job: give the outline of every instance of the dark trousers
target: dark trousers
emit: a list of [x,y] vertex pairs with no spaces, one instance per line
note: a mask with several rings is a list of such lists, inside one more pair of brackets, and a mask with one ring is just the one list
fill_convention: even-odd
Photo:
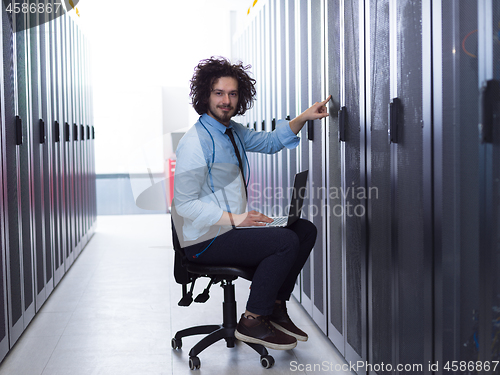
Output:
[[184,249],[189,261],[213,265],[225,265],[255,267],[256,269],[252,282],[250,293],[246,308],[250,312],[261,315],[271,315],[275,300],[289,300],[297,278],[307,259],[316,241],[317,231],[315,225],[305,219],[301,219],[287,228],[234,229],[216,238],[208,248],[196,258],[192,257],[206,248],[212,240],[208,240]]

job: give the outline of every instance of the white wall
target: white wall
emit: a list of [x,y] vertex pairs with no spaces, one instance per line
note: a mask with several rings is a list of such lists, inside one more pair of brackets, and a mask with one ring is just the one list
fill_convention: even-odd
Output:
[[143,1],[81,0],[77,6],[80,14],[79,23],[90,42],[92,50],[91,64],[93,76],[94,104],[94,123],[96,131],[96,169],[98,174],[139,172],[146,173],[146,166],[153,172],[163,172],[163,133],[192,126],[197,116],[189,103],[189,84],[194,68],[199,61],[214,55],[231,56],[231,35],[230,12],[236,11],[238,23],[242,21],[253,0],[153,0]]

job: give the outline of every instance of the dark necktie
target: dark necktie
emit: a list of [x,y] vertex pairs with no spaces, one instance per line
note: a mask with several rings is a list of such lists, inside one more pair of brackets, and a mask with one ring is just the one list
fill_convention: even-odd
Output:
[[225,134],[227,134],[229,137],[234,149],[239,165],[239,169],[240,169],[243,180],[243,185],[244,183],[246,197],[248,198],[247,188],[244,175],[243,169],[243,165],[242,160],[233,135],[231,128],[227,128]]

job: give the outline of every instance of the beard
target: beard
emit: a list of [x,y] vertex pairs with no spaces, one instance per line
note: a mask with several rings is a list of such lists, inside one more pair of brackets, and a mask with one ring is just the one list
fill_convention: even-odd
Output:
[[234,107],[228,106],[230,107],[225,107],[223,108],[228,108],[231,110],[227,112],[223,112],[220,108],[219,110],[220,107],[214,107],[210,105],[209,108],[209,115],[210,115],[218,121],[223,124],[227,124],[234,115],[235,111]]

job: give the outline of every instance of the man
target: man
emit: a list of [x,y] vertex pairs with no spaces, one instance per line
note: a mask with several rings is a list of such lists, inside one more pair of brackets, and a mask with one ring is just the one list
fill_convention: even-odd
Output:
[[261,344],[270,348],[287,350],[296,346],[297,340],[306,341],[308,336],[290,320],[286,310],[286,301],[290,298],[295,282],[315,243],[317,231],[311,222],[301,219],[287,228],[245,229],[233,229],[235,227],[262,226],[273,220],[258,211],[246,212],[247,181],[250,172],[246,152],[276,153],[284,147],[292,148],[300,144],[297,135],[307,121],[324,118],[329,115],[325,106],[329,99],[315,104],[291,121],[279,121],[274,132],[257,132],[231,120],[233,116],[244,114],[252,105],[255,98],[255,82],[246,71],[251,67],[230,63],[226,58],[211,58],[200,62],[191,81],[191,94],[193,107],[201,115],[198,121],[184,136],[178,144],[174,190],[175,212],[184,219],[182,228],[176,227],[184,251],[190,261],[198,263],[256,267],[246,310],[239,322],[234,336],[240,340]]

